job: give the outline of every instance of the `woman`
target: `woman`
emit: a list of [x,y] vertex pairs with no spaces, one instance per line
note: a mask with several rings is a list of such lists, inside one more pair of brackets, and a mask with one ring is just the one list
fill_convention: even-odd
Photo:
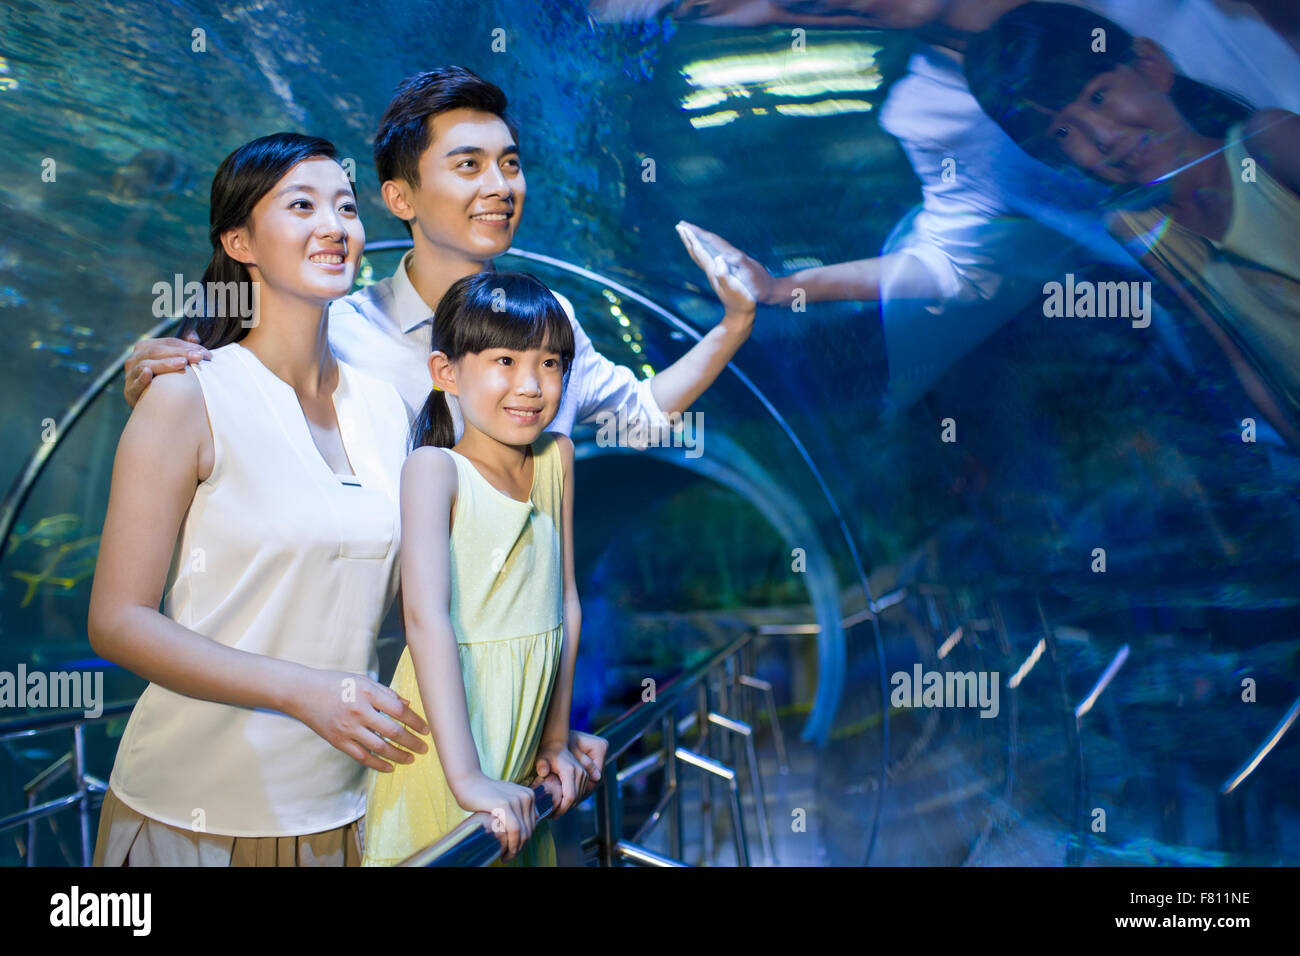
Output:
[[[405,450],[407,415],[396,389],[337,360],[328,347],[328,303],[349,291],[365,240],[352,188],[329,141],[282,132],[250,142],[224,159],[213,182],[206,311],[193,322],[213,359],[182,374],[162,376],[137,404],[119,442],[90,607],[88,630],[95,651],[150,680],[123,733],[101,817],[95,865],[357,865],[360,861],[359,821],[364,811],[365,767],[385,771],[426,751],[427,724],[397,694],[376,682],[375,635],[397,588],[398,478]],[[255,290],[252,320],[213,304],[247,301],[230,290]]]

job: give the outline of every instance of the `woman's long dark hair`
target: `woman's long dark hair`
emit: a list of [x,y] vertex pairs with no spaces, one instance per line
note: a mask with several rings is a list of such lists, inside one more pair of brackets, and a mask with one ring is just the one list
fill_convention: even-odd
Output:
[[[436,306],[431,351],[442,351],[454,363],[467,354],[500,348],[523,351],[540,347],[561,354],[566,385],[576,346],[572,327],[565,311],[550,290],[532,274],[512,272],[484,272],[461,278],[450,287]],[[453,420],[444,391],[433,389],[411,427],[411,450],[427,445],[451,448],[456,442]]]
[[[987,31],[971,36],[965,55],[965,70],[969,87],[982,108],[1028,154],[1053,167],[1068,166],[1068,160],[1047,131],[1044,110],[1057,112],[1073,101],[1093,77],[1134,61],[1133,36],[1116,24],[1085,9],[1061,3],[1031,2],[1008,12]],[[1233,95],[1177,73],[1169,97],[1188,123],[1202,135],[1223,139],[1230,127],[1250,116],[1253,108]],[[1093,52],[1095,30],[1104,30],[1104,50]]]
[[242,290],[251,290],[252,277],[245,265],[231,258],[225,250],[220,238],[226,231],[246,225],[257,202],[271,190],[289,170],[302,161],[316,157],[337,158],[337,151],[332,143],[324,139],[291,132],[280,132],[253,140],[230,153],[218,167],[211,188],[209,236],[213,252],[203,276],[204,296],[196,309],[187,308],[179,333],[182,337],[190,330],[197,332],[203,346],[211,350],[246,337],[249,327],[237,309],[229,308],[232,296],[220,295],[223,308],[213,309],[213,289],[235,290],[234,301],[244,301]]

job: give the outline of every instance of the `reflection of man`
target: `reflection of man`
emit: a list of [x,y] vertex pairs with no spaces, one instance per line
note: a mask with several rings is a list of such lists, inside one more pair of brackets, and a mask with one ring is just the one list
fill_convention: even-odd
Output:
[[[913,30],[927,41],[911,59],[908,74],[893,85],[880,114],[882,127],[900,141],[922,186],[923,204],[891,235],[882,255],[812,268],[777,278],[723,240],[711,236],[715,249],[742,262],[768,305],[787,305],[795,288],[803,289],[806,301],[880,300],[891,374],[890,404],[903,407],[929,389],[948,367],[1041,293],[1043,283],[1065,271],[1061,261],[1068,255],[1072,270],[1083,256],[1131,273],[1134,264],[1090,211],[1105,198],[1101,189],[1075,176],[1059,174],[1026,157],[982,111],[968,89],[961,68],[965,34],[983,31],[1021,0],[735,0],[718,4],[681,4],[690,19],[703,24],[847,26]],[[1300,107],[1300,58],[1247,5],[1226,0],[1078,0],[1124,26],[1160,40],[1189,76],[1238,93],[1258,106]],[[636,0],[592,2],[593,17],[627,19],[651,4]]]

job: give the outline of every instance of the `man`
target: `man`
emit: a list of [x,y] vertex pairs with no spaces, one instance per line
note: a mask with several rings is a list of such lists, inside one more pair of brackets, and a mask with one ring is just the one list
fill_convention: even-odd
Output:
[[[509,250],[522,215],[526,187],[515,130],[505,118],[507,99],[500,89],[467,69],[452,66],[421,73],[402,81],[380,124],[373,149],[384,203],[406,225],[414,243],[393,275],[331,304],[328,327],[331,348],[339,358],[367,373],[392,382],[412,414],[425,402],[431,386],[428,371],[434,306],[457,279],[493,268],[491,260]],[[670,414],[685,411],[712,383],[750,334],[755,316],[755,297],[743,274],[734,275],[724,261],[706,254],[700,238],[683,226],[678,231],[690,255],[707,274],[726,311],[718,324],[675,363],[645,381],[595,352],[566,297],[556,294],[573,324],[576,350],[564,396],[550,430],[568,434],[577,422],[592,421],[603,413],[626,414],[630,434],[653,434],[649,429],[668,427]],[[126,363],[125,400],[133,406],[156,375],[180,370],[211,355],[191,332],[188,337],[141,340]],[[590,774],[598,778],[607,743],[601,738],[575,732],[571,748]],[[459,438],[464,428],[455,396],[447,394]]]

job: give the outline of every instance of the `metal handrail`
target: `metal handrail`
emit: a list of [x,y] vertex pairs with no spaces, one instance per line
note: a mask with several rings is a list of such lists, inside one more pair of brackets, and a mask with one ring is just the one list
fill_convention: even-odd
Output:
[[[492,829],[493,816],[481,811],[472,815],[438,841],[412,855],[398,865],[405,867],[464,867],[487,866],[501,857],[503,850]],[[532,787],[538,822],[552,816],[554,809],[554,800],[544,785],[538,784]]]
[[130,713],[136,702],[134,699],[115,703],[104,706],[99,716],[94,718],[86,717],[83,709],[72,709],[55,711],[37,716],[26,715],[22,717],[0,720],[0,742],[22,737],[69,728],[96,720],[106,720]]
[[[657,688],[653,699],[639,702],[596,732],[608,741],[604,770],[592,794],[600,804],[611,799],[609,788],[618,786],[621,774],[618,769],[619,758],[657,722],[673,718],[673,709],[713,670],[734,656],[758,635],[756,631],[749,631],[682,671],[661,688]],[[428,866],[485,865],[500,857],[501,849],[497,837],[486,828],[491,816],[477,813],[439,840],[410,857],[401,865]],[[670,865],[674,862],[619,839],[616,833],[612,839],[599,840],[598,858],[607,859],[611,856],[625,856],[656,865]],[[534,787],[535,794],[544,788]]]
[[[747,648],[755,638],[770,636],[816,636],[820,626],[815,624],[759,625],[686,669],[657,691],[653,699],[636,704],[596,732],[608,741],[605,771],[592,794],[600,802],[616,799],[606,790],[626,779],[671,762],[666,752],[648,755],[625,769],[618,770],[619,758],[661,720],[671,719],[675,707],[706,675]],[[409,858],[403,865],[428,866],[486,865],[501,855],[497,838],[484,829],[490,818],[483,814],[471,818],[433,844]],[[635,845],[664,812],[675,795],[666,791],[633,842],[622,841],[617,833],[606,833],[598,838],[598,859],[620,856],[648,865],[671,865],[675,862]],[[844,630],[874,618],[905,600],[909,592],[907,586],[897,588],[840,621]],[[683,724],[693,723],[694,713]]]
[[[0,720],[0,742],[67,729],[74,730],[74,764],[76,789],[72,793],[0,818],[0,831],[27,824],[80,803],[83,835],[83,865],[89,865],[88,814],[95,796],[102,796],[104,785],[86,773],[81,734],[86,724],[128,715],[136,704],[135,699],[107,704],[96,718],[86,717],[83,711],[73,709]],[[751,631],[677,675],[656,692],[655,699],[638,703],[598,732],[609,742],[606,770],[658,719],[670,711],[707,673],[740,650],[754,635]],[[503,849],[490,827],[492,819],[490,814],[476,813],[442,838],[403,861],[402,866],[486,866],[500,857]],[[533,787],[539,822],[554,813],[554,798],[541,783]],[[618,774],[603,775],[598,789]]]
[[[35,865],[33,851],[36,821],[77,805],[81,864],[88,867],[91,863],[90,811],[108,789],[105,783],[86,771],[84,727],[90,723],[122,716],[130,712],[136,703],[132,700],[116,702],[104,707],[96,717],[87,717],[83,710],[68,709],[35,716],[27,715],[0,721],[0,743],[69,728],[73,733],[73,745],[70,754],[65,754],[53,765],[40,773],[24,787],[28,804],[25,810],[0,818],[0,831],[24,825],[28,827],[27,866]],[[70,769],[73,778],[74,792],[39,804],[35,802],[37,795],[46,785],[63,776]]]
[[[619,802],[618,787],[633,777],[674,764],[674,758],[694,766],[700,757],[676,745],[676,736],[698,725],[699,712],[677,721],[674,710],[694,690],[715,670],[731,662],[763,636],[816,636],[819,627],[814,623],[757,626],[718,649],[701,654],[698,660],[657,689],[652,699],[638,702],[596,732],[608,741],[604,774],[592,793],[606,809],[601,814],[606,825],[597,839],[600,860],[624,859],[645,865],[679,865],[676,860],[653,853],[638,844],[670,807],[677,794],[675,777],[666,780],[665,793],[631,842],[607,826],[619,813],[609,813],[610,803]],[[96,718],[87,718],[81,710],[67,710],[0,720],[0,742],[73,728],[77,753],[60,759],[71,764],[77,779],[75,792],[0,819],[0,831],[34,821],[81,803],[83,822],[96,797],[103,793],[105,784],[86,773],[80,749],[83,726],[95,720],[108,720],[129,714],[135,703],[134,699],[107,704]],[[402,866],[486,866],[501,857],[501,844],[491,829],[492,815],[477,812],[449,833],[402,862]],[[641,758],[619,770],[619,763],[630,747],[663,721],[666,734],[665,749]],[[902,603],[909,591],[905,585],[890,592],[869,607],[844,617],[841,626],[847,629]],[[551,792],[541,784],[533,785],[538,821],[553,816],[555,803]],[[48,768],[25,788],[32,794],[46,776],[52,780],[56,775]],[[704,708],[710,723],[736,723]],[[734,685],[748,688],[747,675],[734,675]],[[948,590],[940,585],[917,586],[916,591]],[[88,842],[83,847],[83,859],[89,852]]]
[[[658,720],[665,716],[687,691],[695,687],[707,673],[734,655],[754,637],[754,632],[747,632],[704,659],[680,673],[661,688],[657,688],[653,700],[639,702],[599,731],[598,735],[609,741],[606,762],[616,760]],[[602,781],[608,780],[610,775],[602,773]]]
[[[706,655],[659,687],[651,700],[639,702],[597,731],[608,741],[605,772],[591,795],[597,795],[606,784],[612,786],[669,762],[665,753],[653,754],[619,771],[616,765],[629,748],[659,722],[672,715],[676,707],[711,672],[739,654],[758,637],[782,635],[814,636],[819,628],[815,623],[798,625],[761,625]],[[478,812],[434,843],[403,861],[402,866],[485,866],[501,856],[501,845],[491,830],[491,815]],[[86,724],[128,715],[137,701],[127,700],[105,705],[97,718],[87,718],[83,711],[73,709],[0,720],[0,742],[71,728],[78,737]],[[0,831],[29,823],[79,803],[85,813],[103,790],[102,783],[84,772],[77,778],[74,792],[0,819]],[[906,597],[907,588],[898,588],[867,607],[844,618],[840,625],[846,629],[895,605]],[[539,821],[554,814],[554,799],[548,790],[538,783],[533,788]],[[625,841],[615,841],[611,849],[638,861],[644,851],[658,863],[667,860]],[[673,794],[668,792],[637,836],[639,840],[662,815]],[[695,713],[682,720],[676,729],[681,733],[695,723]]]

